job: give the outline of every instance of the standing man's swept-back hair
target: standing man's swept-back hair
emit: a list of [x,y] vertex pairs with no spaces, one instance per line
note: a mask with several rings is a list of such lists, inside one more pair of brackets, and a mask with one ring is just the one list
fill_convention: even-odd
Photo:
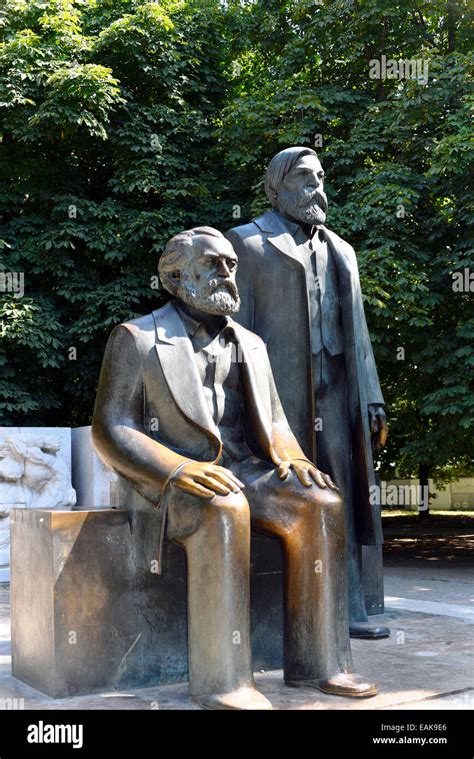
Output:
[[276,205],[277,200],[278,190],[283,180],[300,158],[306,155],[313,155],[317,157],[317,153],[310,148],[300,147],[297,146],[285,149],[276,154],[269,163],[266,173],[264,186],[266,194],[273,207]]

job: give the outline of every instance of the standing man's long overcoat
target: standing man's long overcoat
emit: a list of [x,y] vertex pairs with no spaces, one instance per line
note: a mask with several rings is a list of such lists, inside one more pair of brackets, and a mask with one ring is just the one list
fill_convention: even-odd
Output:
[[[262,338],[266,343],[277,388],[290,426],[307,456],[316,462],[314,395],[312,373],[309,310],[305,270],[298,257],[293,237],[282,224],[278,213],[270,210],[248,224],[229,230],[226,235],[236,251],[239,261],[237,280],[242,304],[236,320]],[[359,539],[362,544],[373,545],[383,542],[379,504],[371,489],[375,483],[367,404],[384,404],[365,316],[355,252],[350,245],[325,227],[321,226],[336,263],[340,289],[349,395],[348,403],[352,429],[356,496],[356,517]]]

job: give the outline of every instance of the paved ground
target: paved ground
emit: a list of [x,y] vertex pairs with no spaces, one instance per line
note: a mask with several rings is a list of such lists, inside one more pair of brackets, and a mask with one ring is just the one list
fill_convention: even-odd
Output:
[[[379,682],[380,692],[375,698],[360,701],[329,696],[307,689],[294,690],[283,686],[281,671],[256,673],[256,684],[277,709],[313,710],[318,709],[474,709],[474,585],[470,542],[474,536],[474,520],[461,520],[457,523],[433,523],[424,526],[403,520],[391,520],[386,529],[386,614],[382,617],[391,627],[392,637],[378,641],[352,641],[356,671]],[[24,699],[24,709],[159,709],[163,710],[198,709],[188,696],[186,684],[136,690],[55,701],[39,693],[11,677],[8,587],[0,587],[0,699]]]

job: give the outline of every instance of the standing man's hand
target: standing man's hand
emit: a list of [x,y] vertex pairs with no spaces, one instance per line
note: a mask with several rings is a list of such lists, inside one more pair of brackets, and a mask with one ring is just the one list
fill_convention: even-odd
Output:
[[375,452],[384,446],[386,442],[388,434],[388,426],[385,412],[382,405],[374,404],[369,404],[368,408],[369,416],[369,422],[371,435],[372,447]]

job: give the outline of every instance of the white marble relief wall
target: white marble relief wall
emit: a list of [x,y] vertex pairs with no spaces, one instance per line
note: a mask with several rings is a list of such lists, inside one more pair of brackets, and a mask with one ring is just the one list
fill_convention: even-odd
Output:
[[10,520],[9,516],[11,508],[60,509],[70,509],[76,504],[76,494],[71,483],[71,430],[67,428],[0,427],[0,582],[9,581]]

